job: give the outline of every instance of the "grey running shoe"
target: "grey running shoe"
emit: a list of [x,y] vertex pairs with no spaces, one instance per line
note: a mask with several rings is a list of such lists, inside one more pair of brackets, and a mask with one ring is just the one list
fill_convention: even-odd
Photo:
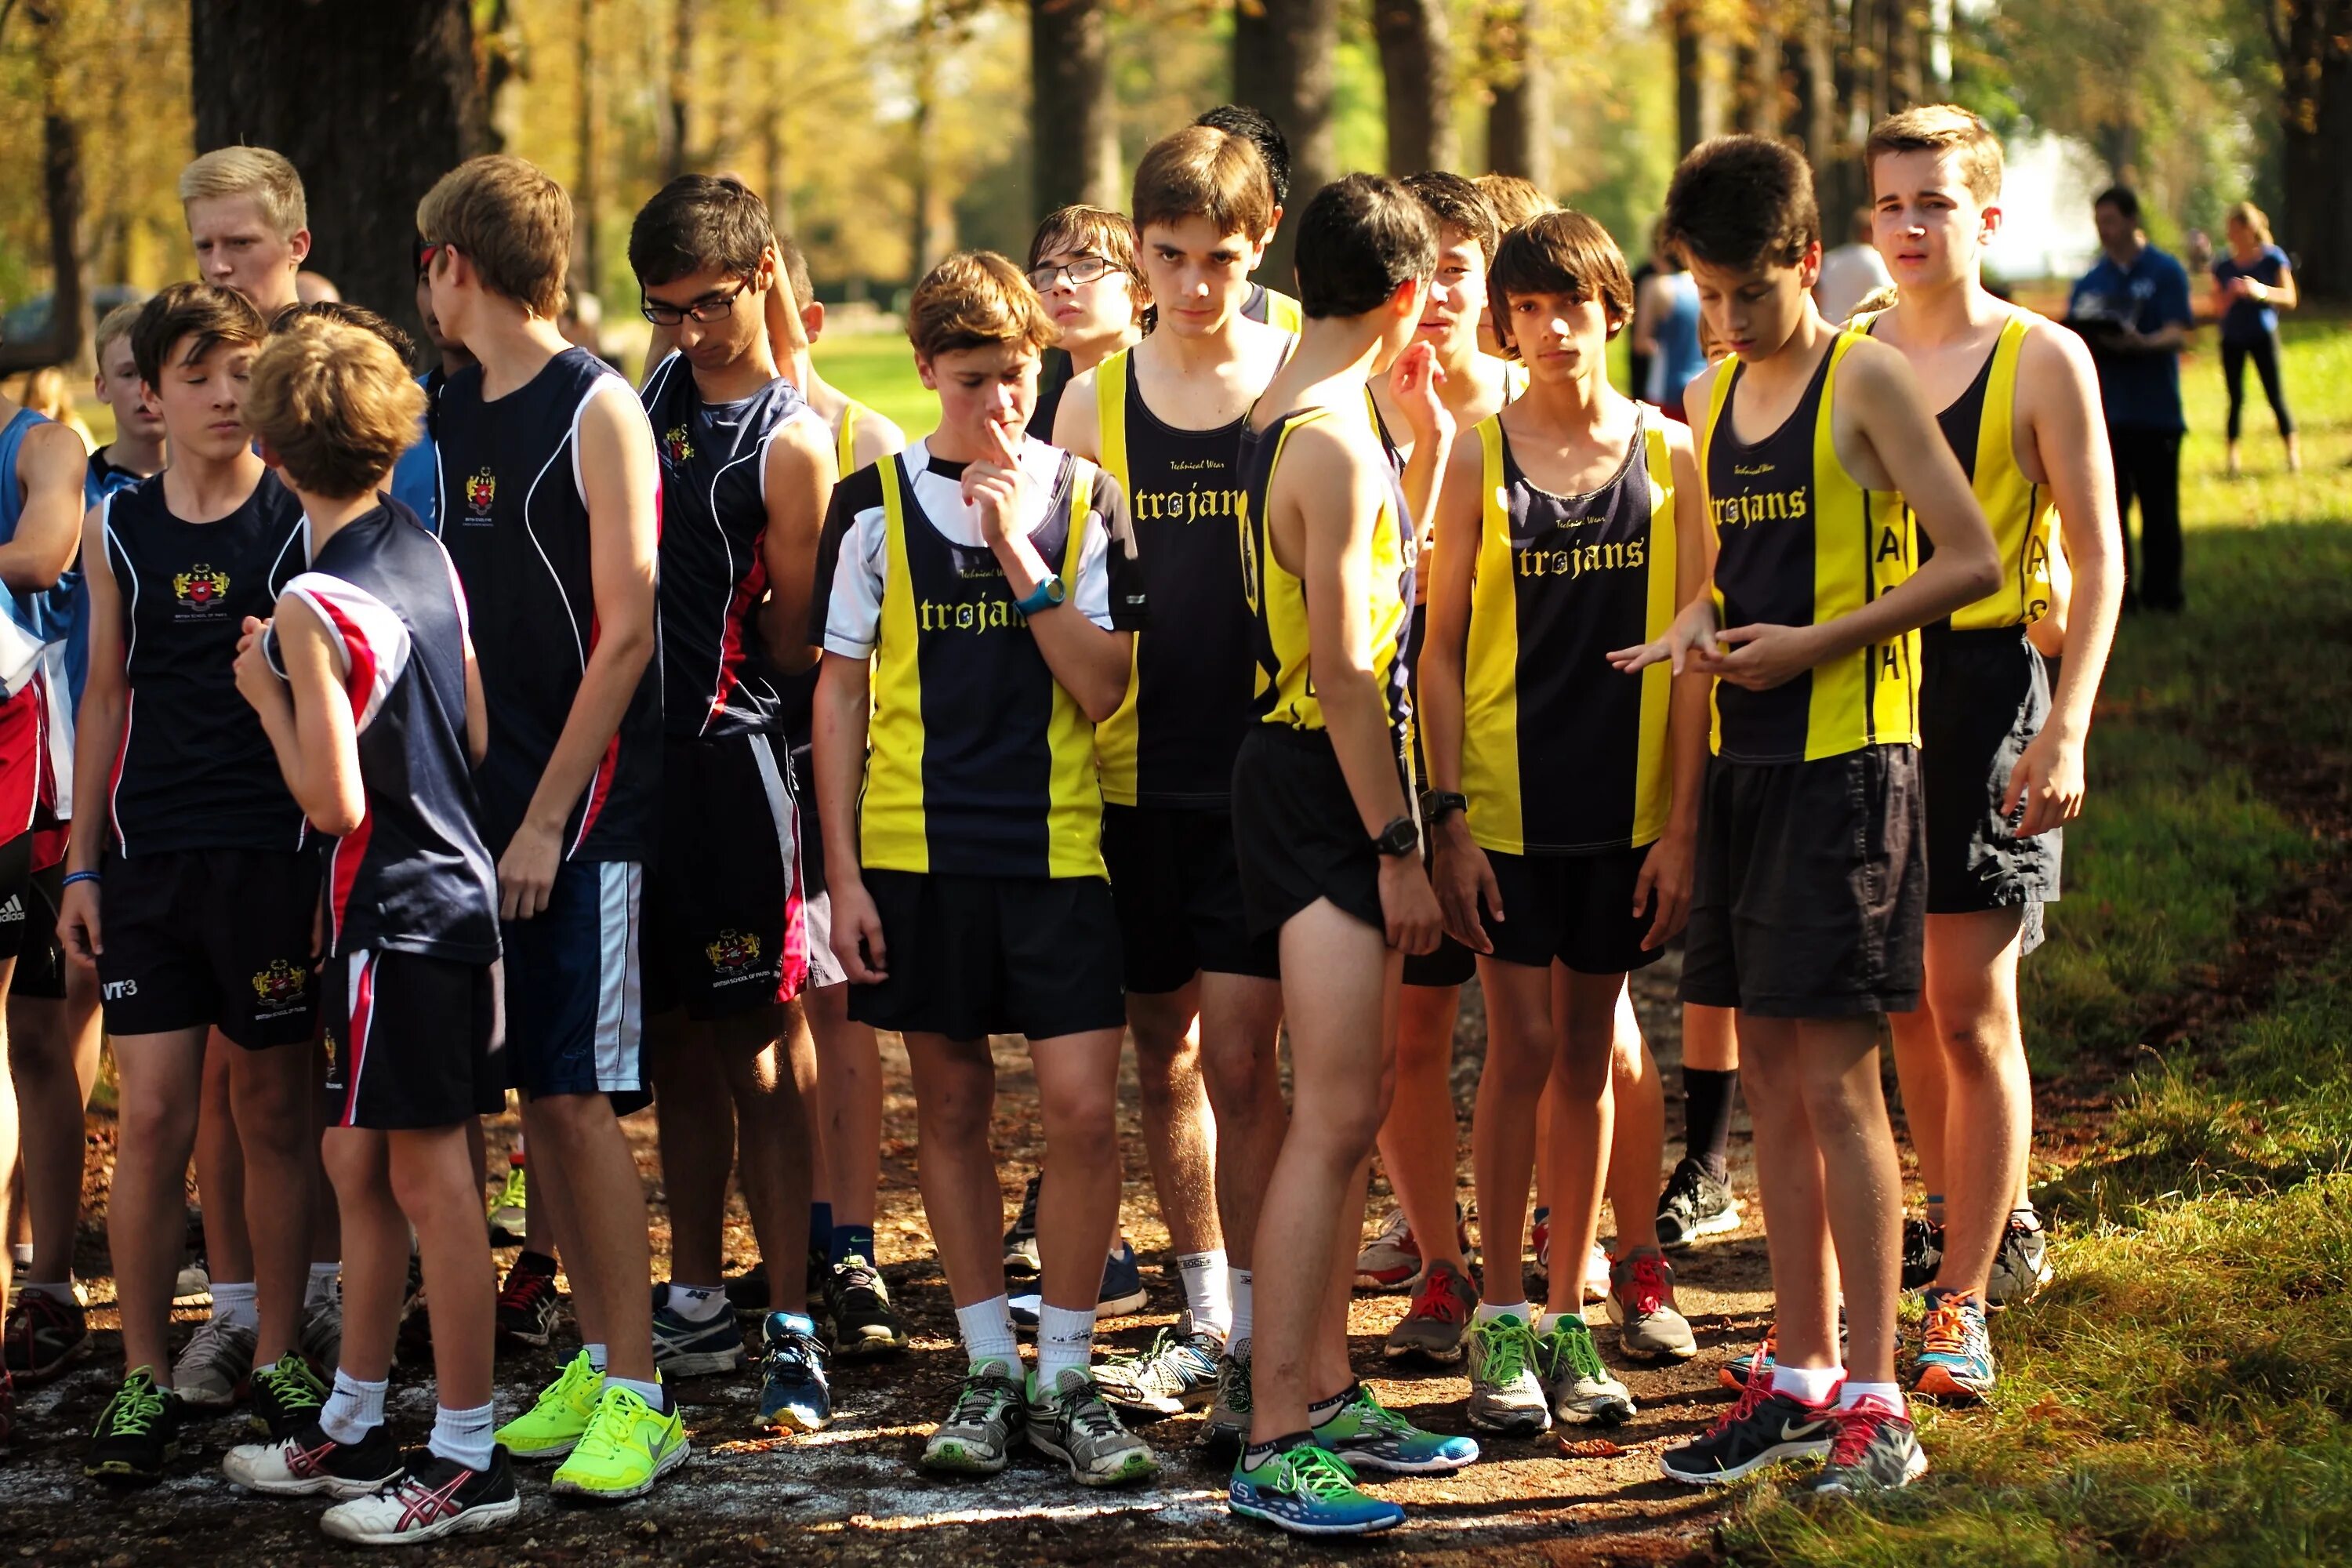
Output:
[[1043,1173],[1028,1176],[1022,1203],[1014,1223],[1004,1234],[1003,1265],[1008,1279],[1026,1281],[1037,1279],[1042,1269],[1036,1233],[1036,1212]]
[[1244,1339],[1230,1342],[1218,1363],[1213,1404],[1199,1440],[1213,1453],[1239,1448],[1245,1443],[1252,1421],[1251,1373],[1251,1341]]
[[1660,1245],[1667,1250],[1679,1249],[1700,1238],[1738,1230],[1741,1223],[1741,1206],[1727,1183],[1717,1181],[1699,1161],[1685,1157],[1677,1164],[1661,1197],[1655,1221]]
[[1461,1360],[1463,1339],[1479,1300],[1475,1287],[1459,1269],[1441,1259],[1429,1264],[1408,1314],[1387,1337],[1382,1351],[1390,1360],[1418,1356],[1444,1365]]
[[1816,1494],[1843,1494],[1898,1489],[1924,1475],[1928,1468],[1927,1457],[1919,1446],[1912,1421],[1885,1400],[1866,1395],[1853,1406],[1835,1411],[1836,1435],[1823,1468],[1801,1487]]
[[320,1301],[306,1306],[296,1345],[302,1357],[321,1378],[331,1380],[340,1363],[343,1318],[340,1282],[334,1290]]
[[231,1407],[240,1400],[252,1374],[257,1337],[256,1330],[209,1320],[198,1328],[173,1364],[172,1387],[184,1405],[214,1411]]
[[1115,1407],[1130,1412],[1162,1415],[1174,1415],[1214,1398],[1220,1361],[1225,1347],[1225,1336],[1213,1327],[1195,1326],[1187,1315],[1174,1331],[1163,1331],[1141,1356],[1108,1359],[1094,1370],[1094,1381],[1103,1398]]
[[2047,1258],[2047,1238],[2037,1215],[2021,1210],[2011,1215],[1991,1268],[1986,1296],[1990,1306],[2002,1307],[2027,1300],[2054,1276]]
[[1516,1314],[1507,1314],[1471,1325],[1466,1337],[1469,1389],[1468,1418],[1474,1428],[1515,1436],[1535,1436],[1549,1429],[1549,1401],[1538,1373],[1538,1343],[1528,1323]]
[[1688,1359],[1696,1352],[1696,1339],[1688,1324],[1675,1308],[1671,1268],[1661,1253],[1643,1249],[1619,1259],[1612,1266],[1608,1311],[1612,1321],[1619,1326],[1621,1349],[1628,1355],[1644,1359]]
[[1560,1421],[1572,1424],[1620,1425],[1633,1417],[1636,1406],[1625,1385],[1611,1374],[1600,1358],[1590,1328],[1579,1315],[1567,1314],[1537,1339],[1537,1361],[1551,1412]]
[[1084,1369],[1066,1368],[1058,1373],[1053,1389],[1043,1389],[1032,1378],[1027,1394],[1026,1435],[1030,1446],[1067,1464],[1074,1479],[1086,1486],[1113,1486],[1150,1479],[1160,1472],[1158,1459],[1143,1438],[1129,1433],[1096,1387],[1093,1378]]
[[1024,1389],[1011,1363],[993,1359],[972,1367],[958,1391],[955,1405],[927,1442],[920,1463],[926,1469],[949,1474],[993,1475],[1005,1469],[1012,1443],[1024,1424],[1025,1404]]

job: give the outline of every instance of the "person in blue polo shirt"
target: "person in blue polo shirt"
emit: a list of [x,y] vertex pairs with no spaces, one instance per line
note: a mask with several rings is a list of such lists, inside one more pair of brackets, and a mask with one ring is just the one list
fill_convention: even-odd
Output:
[[[2179,448],[2185,426],[2179,391],[2179,358],[2193,320],[2188,273],[2176,258],[2147,243],[2135,191],[2118,184],[2102,192],[2095,201],[2095,219],[2105,255],[2073,288],[2066,321],[2085,337],[2093,352],[2115,467],[2118,510],[2126,525],[2126,582],[2124,607],[2174,611],[2183,607],[2182,550],[2179,504]],[[2130,560],[2128,521],[2135,496],[2140,506],[2140,547],[2137,562]]]

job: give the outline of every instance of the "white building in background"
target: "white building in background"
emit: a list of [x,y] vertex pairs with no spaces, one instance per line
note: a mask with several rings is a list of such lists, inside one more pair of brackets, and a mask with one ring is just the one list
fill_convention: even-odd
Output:
[[2003,225],[1985,257],[1988,274],[1999,281],[2016,283],[2051,278],[2073,279],[2089,268],[2099,249],[2092,209],[2093,199],[2108,183],[2105,165],[2084,142],[2040,131],[2009,140],[2004,145]]

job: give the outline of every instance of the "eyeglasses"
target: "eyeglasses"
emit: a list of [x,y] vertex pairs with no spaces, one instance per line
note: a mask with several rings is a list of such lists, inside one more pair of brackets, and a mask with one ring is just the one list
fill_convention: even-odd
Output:
[[419,236],[413,244],[413,258],[415,271],[420,278],[428,271],[439,253],[454,248],[446,242],[427,240]]
[[1063,279],[1075,287],[1098,280],[1116,268],[1111,261],[1100,256],[1085,253],[1064,264],[1045,263],[1032,268],[1026,275],[1034,289],[1041,294],[1054,288]]
[[745,279],[726,294],[709,296],[688,306],[683,307],[647,299],[641,293],[641,314],[651,323],[662,326],[677,326],[690,317],[695,322],[707,324],[725,319],[731,314],[739,299],[750,288],[750,279]]

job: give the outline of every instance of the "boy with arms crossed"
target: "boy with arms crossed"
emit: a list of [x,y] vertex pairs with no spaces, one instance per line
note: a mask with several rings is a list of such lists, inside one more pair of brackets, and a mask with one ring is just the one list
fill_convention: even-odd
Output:
[[217,1297],[209,1336],[250,1384],[255,1425],[276,1438],[317,1411],[325,1394],[297,1350],[316,1149],[314,1038],[318,995],[310,970],[320,872],[306,818],[277,771],[262,725],[236,691],[232,665],[242,616],[261,616],[304,563],[301,508],[255,454],[240,410],[264,324],[245,297],[207,284],[173,284],[147,303],[132,333],[141,377],[164,420],[173,462],[162,474],[101,502],[86,522],[82,556],[89,595],[89,668],[77,728],[77,775],[113,781],[104,807],[75,813],[58,921],[69,956],[96,967],[120,1078],[123,1137],[110,1198],[109,1221],[128,1375],[97,1422],[85,1472],[108,1480],[154,1481],[175,1447],[184,1404],[225,1408],[236,1403],[238,1378],[163,1384],[172,1289],[184,1229],[184,1175],[194,1142],[207,1034],[222,1032],[255,1267],[255,1294],[237,1305]]
[[809,1431],[831,1417],[823,1363],[796,1265],[806,1257],[811,1152],[806,1118],[789,1058],[779,1061],[783,1005],[798,994],[807,971],[788,750],[781,750],[780,676],[814,659],[805,634],[817,540],[835,478],[832,434],[777,368],[763,314],[780,276],[766,205],[735,180],[687,174],[665,186],[636,216],[629,247],[647,319],[675,330],[677,347],[649,376],[642,398],[658,437],[664,495],[659,576],[665,690],[661,850],[652,879],[647,941],[665,1176],[674,1212],[672,1280],[656,1289],[656,1361],[670,1376],[733,1369],[745,1351],[721,1279],[721,1234],[730,1164],[734,1163],[769,1272],[761,1420]]
[[[1533,377],[1528,394],[1475,427],[1442,487],[1420,716],[1430,760],[1436,887],[1453,929],[1477,952],[1492,1030],[1478,1105],[1476,1156],[1482,1223],[1496,1251],[1469,1340],[1472,1425],[1531,1436],[1552,1420],[1622,1422],[1633,1409],[1624,1387],[1603,1370],[1581,1316],[1582,1282],[1574,1268],[1553,1269],[1539,1321],[1517,1300],[1516,1227],[1485,1216],[1520,1213],[1535,1152],[1539,1098],[1550,1088],[1552,1235],[1563,1258],[1583,1258],[1596,1234],[1609,1147],[1607,1108],[1615,1034],[1629,972],[1656,960],[1685,911],[1705,752],[1707,680],[1654,667],[1634,682],[1614,679],[1606,654],[1631,635],[1661,636],[1706,578],[1702,496],[1688,432],[1609,384],[1606,350],[1633,314],[1632,281],[1615,243],[1586,215],[1555,211],[1505,237],[1492,275],[1493,315]],[[1659,1256],[1645,1201],[1618,1211],[1622,1267]]]
[[[1249,1435],[1228,1489],[1232,1510],[1303,1534],[1363,1533],[1401,1524],[1403,1510],[1357,1489],[1353,1466],[1411,1473],[1447,1473],[1476,1458],[1475,1443],[1422,1433],[1383,1407],[1349,1368],[1346,1321],[1365,1186],[1394,1044],[1402,956],[1435,947],[1442,918],[1424,873],[1405,779],[1405,651],[1415,540],[1395,473],[1381,451],[1366,384],[1404,353],[1420,321],[1437,253],[1435,225],[1414,197],[1386,179],[1357,174],[1323,189],[1302,216],[1297,258],[1306,322],[1300,342],[1249,416],[1241,438],[1245,594],[1256,618],[1261,719],[1241,743],[1233,785],[1237,867],[1252,931],[1280,933],[1285,1012],[1289,1020],[1296,1105],[1265,1194],[1254,1254],[1260,1266]],[[1406,395],[1432,398],[1430,350],[1414,344]]]
[[1128,1407],[1167,1414],[1221,1392],[1210,1430],[1227,1441],[1242,1437],[1252,1325],[1252,1238],[1284,1123],[1276,1053],[1282,1009],[1276,942],[1249,931],[1234,862],[1230,796],[1234,758],[1251,723],[1256,666],[1238,546],[1236,447],[1244,416],[1275,374],[1292,340],[1239,313],[1275,207],[1262,158],[1244,138],[1197,125],[1158,142],[1139,163],[1132,196],[1145,275],[1160,313],[1155,333],[1073,380],[1055,429],[1057,445],[1101,462],[1126,495],[1160,631],[1138,634],[1133,674],[1118,709],[1097,731],[1105,800],[1104,854],[1120,923],[1129,1021],[1137,1041],[1147,1149],[1187,1300],[1176,1337],[1143,1359],[1109,1363],[1099,1374],[1107,1397]]
[[[477,826],[472,769],[487,749],[488,721],[467,636],[466,605],[448,556],[405,507],[376,493],[415,430],[425,401],[400,358],[373,331],[336,321],[303,319],[277,335],[255,364],[246,419],[306,515],[310,556],[267,620],[247,617],[236,663],[236,686],[261,721],[289,789],[315,827],[335,835],[327,914],[326,1023],[340,1115],[323,1140],[346,1238],[345,1328],[333,1392],[323,1407],[278,1441],[233,1448],[223,1466],[231,1480],[263,1494],[335,1496],[320,1524],[331,1537],[360,1544],[400,1544],[491,1528],[520,1511],[511,1468],[492,1437],[491,1365],[496,1280],[467,1128],[504,1098],[495,1078],[498,938],[496,871]],[[414,1227],[426,1289],[438,1406],[428,1446],[404,1457],[384,1423],[383,1407]]]
[[[1981,248],[1999,229],[2002,157],[1994,133],[1968,110],[1939,104],[1909,110],[1879,122],[1865,147],[1880,248],[1899,289],[1895,305],[1864,328],[1904,354],[1994,531],[2002,561],[2001,588],[1924,629],[1919,694],[1927,883],[1925,1003],[1894,1018],[1896,1056],[1931,1204],[1940,1196],[1940,1263],[1927,1289],[1927,1314],[1916,1391],[1937,1397],[1973,1401],[1990,1390],[1997,1376],[1985,1327],[1988,1302],[2022,1297],[2048,1277],[2040,1225],[2025,1194],[2032,1108],[2017,997],[2018,960],[2041,941],[2042,905],[2058,898],[2062,826],[2081,810],[2085,734],[2121,605],[2121,541],[2095,365],[2080,336],[1995,298],[1981,287]],[[2055,695],[2025,629],[2049,611],[2053,521],[2060,522],[2074,583]]]
[[[1819,220],[1809,172],[1798,153],[1759,136],[1712,140],[1685,157],[1670,187],[1664,229],[1689,260],[1709,324],[1731,353],[1685,391],[1717,543],[1710,581],[1664,637],[1612,655],[1629,672],[1663,660],[1717,678],[1715,746],[1704,789],[1683,991],[1684,1000],[1737,1009],[1773,1265],[1779,1357],[1710,1433],[1664,1452],[1664,1474],[1691,1483],[1719,1483],[1795,1454],[1827,1454],[1817,1490],[1905,1485],[1927,1468],[1894,1373],[1901,1185],[1878,1076],[1877,1016],[1916,1005],[1926,888],[1917,753],[1916,628],[1994,590],[2000,569],[1991,536],[1900,354],[1823,321],[1811,299],[1820,260]],[[1852,1339],[1839,1367],[1834,1280],[1842,1283]],[[1913,519],[1937,549],[1914,567]]]
[[573,220],[570,198],[551,178],[519,157],[475,157],[440,179],[417,207],[436,317],[480,363],[447,380],[436,411],[441,533],[470,602],[498,607],[476,630],[476,650],[490,721],[490,747],[477,776],[485,840],[497,857],[506,982],[507,1077],[522,1092],[535,1205],[547,1205],[572,1282],[583,1350],[529,1412],[501,1427],[498,1436],[520,1459],[562,1458],[555,1491],[599,1500],[641,1496],[688,1456],[686,1432],[654,1369],[644,1191],[617,1116],[645,1104],[637,941],[644,862],[652,849],[661,762],[655,576],[660,483],[649,424],[628,384],[557,331]]
[[[832,942],[849,978],[852,1019],[905,1034],[917,1092],[925,1208],[953,1297],[970,1368],[950,1412],[925,1446],[925,1468],[950,1473],[996,1474],[1021,1432],[1087,1485],[1115,1485],[1156,1474],[1157,1458],[1107,1407],[1088,1371],[1103,1255],[1117,1218],[1116,1079],[1123,1021],[1116,918],[1103,868],[1094,729],[1123,699],[1145,597],[1118,487],[1095,465],[1026,437],[1040,351],[1053,331],[1028,281],[1002,256],[963,252],[940,262],[915,289],[908,319],[919,374],[940,395],[940,425],[931,437],[837,487],[821,547],[812,631],[824,646],[814,710],[815,760],[834,904]],[[997,1033],[1028,1037],[1048,1147],[1039,1207],[1042,1298],[1036,1372],[1024,1390],[1001,1255],[1001,1190],[987,1136],[995,1080],[987,1037]]]

